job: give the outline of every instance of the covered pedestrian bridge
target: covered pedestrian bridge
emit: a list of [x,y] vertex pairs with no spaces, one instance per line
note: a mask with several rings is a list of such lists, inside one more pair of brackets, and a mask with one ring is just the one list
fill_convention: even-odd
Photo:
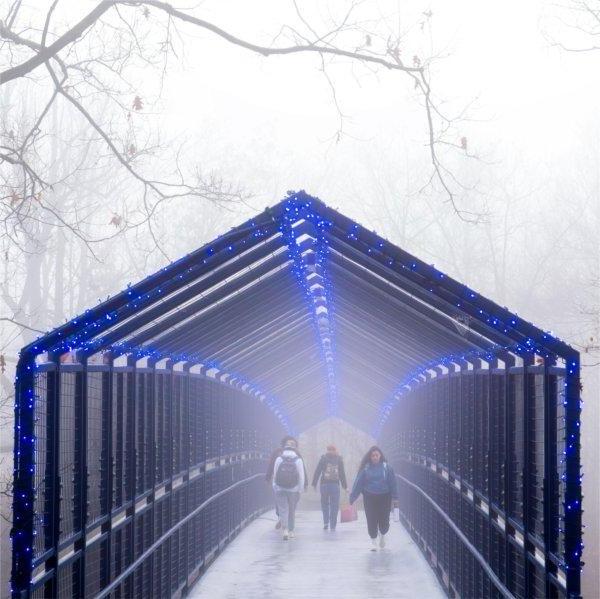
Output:
[[14,597],[178,597],[187,595],[217,555],[252,520],[272,507],[272,497],[264,476],[268,455],[285,432],[299,433],[328,418],[338,417],[374,436],[383,447],[399,478],[401,521],[450,597],[578,597],[581,560],[581,493],[579,457],[579,355],[571,347],[300,191],[203,247],[82,314],[23,349],[17,371],[16,395],[12,589]]

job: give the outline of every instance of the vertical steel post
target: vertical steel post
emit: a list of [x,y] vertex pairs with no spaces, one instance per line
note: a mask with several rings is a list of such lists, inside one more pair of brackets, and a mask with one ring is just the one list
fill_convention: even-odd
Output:
[[[127,509],[127,516],[131,518],[129,525],[130,529],[128,553],[126,561],[126,566],[132,563],[135,559],[135,536],[136,532],[135,509],[137,466],[136,423],[137,416],[136,412],[138,391],[137,378],[137,362],[132,355],[127,355],[126,362],[127,369],[123,381],[123,402],[126,407],[128,415],[127,420],[127,453],[129,457],[128,462],[127,492],[129,505]],[[124,585],[126,592],[128,585],[132,596],[135,590],[135,573],[130,576],[130,581]]]
[[107,402],[102,408],[107,410],[107,432],[106,461],[107,475],[106,496],[104,500],[104,507],[107,517],[107,521],[103,528],[107,532],[105,569],[106,575],[105,579],[106,583],[110,582],[112,575],[112,560],[111,562],[113,536],[111,522],[111,508],[112,508],[114,465],[112,457],[113,455],[113,428],[112,424],[114,416],[113,411],[114,362],[110,353],[107,353],[103,356],[108,362],[109,367],[108,372],[107,389],[105,395],[103,390],[103,403]]
[[565,471],[566,479],[564,505],[565,520],[564,525],[565,557],[568,596],[574,598],[578,598],[581,592],[580,585],[581,556],[582,547],[581,540],[581,525],[582,503],[580,460],[580,363],[578,353],[566,359],[565,392]]
[[[191,464],[189,448],[190,413],[189,406],[189,387],[190,375],[189,371],[190,367],[189,363],[185,362],[182,366],[181,384],[180,393],[180,405],[182,429],[180,432],[180,437],[179,442],[185,444],[180,450],[181,461],[180,472],[185,471],[182,487],[182,491],[184,499],[183,504],[183,515],[188,515],[191,509],[190,500],[190,491],[189,472]],[[190,570],[189,549],[190,541],[194,528],[194,520],[190,520],[185,526],[184,543],[184,587],[187,587],[187,581]]]
[[[168,444],[167,460],[163,465],[165,480],[168,479],[166,492],[171,496],[164,501],[169,501],[168,521],[167,529],[176,524],[173,520],[173,514],[175,509],[175,496],[173,492],[174,464],[174,451],[173,444],[176,442],[173,437],[173,420],[174,416],[173,401],[173,392],[174,388],[173,375],[173,361],[169,359],[165,362],[163,380],[163,419],[165,411],[164,402],[168,403],[169,421],[168,439],[163,438],[163,442]],[[166,542],[169,547],[169,554],[170,562],[167,567],[168,585],[167,584],[169,596],[172,596],[176,590],[172,584],[173,578],[172,574],[173,560],[178,558],[174,553],[174,534]],[[176,533],[178,540],[176,549],[178,551],[181,530]],[[160,565],[163,569],[163,578],[164,574],[165,565]],[[163,433],[166,428],[163,423]],[[179,514],[178,507],[175,513]]]
[[35,356],[28,354],[22,354],[16,367],[15,392],[15,412],[14,457],[15,473],[13,492],[13,527],[11,531],[13,546],[12,577],[12,593],[14,598],[28,597],[32,570],[34,524],[33,520],[34,490],[34,410]]
[[[458,463],[457,473],[461,482],[461,489],[458,495],[459,519],[459,526],[461,530],[465,531],[465,518],[464,501],[462,497],[462,482],[464,478],[465,454],[465,436],[464,415],[466,411],[464,406],[465,398],[465,377],[464,373],[467,369],[467,362],[463,360],[457,361],[459,377],[458,394],[458,407],[459,415],[458,420],[459,424],[458,453],[459,458]],[[467,557],[463,549],[459,553],[459,565],[458,569],[459,573],[457,584],[458,590],[461,595],[465,594],[466,585],[465,576],[466,563]]]
[[555,551],[556,542],[555,527],[558,516],[555,512],[553,495],[555,480],[557,475],[556,452],[556,426],[557,422],[556,415],[556,385],[555,378],[551,376],[550,369],[555,363],[555,359],[551,357],[544,358],[543,375],[544,415],[544,472],[543,495],[545,571],[545,596],[550,597],[552,588],[550,578],[552,563],[550,557],[550,553]]
[[60,428],[60,373],[58,356],[49,354],[48,358],[54,365],[52,372],[52,386],[48,379],[48,406],[52,405],[52,417],[49,421],[48,442],[51,446],[49,452],[51,456],[52,464],[49,470],[50,477],[49,496],[48,504],[52,506],[48,511],[48,515],[51,522],[52,537],[50,543],[52,550],[52,555],[46,566],[53,569],[53,575],[49,586],[50,596],[58,596],[58,550],[60,531],[60,507],[61,489],[59,468]]
[[[88,358],[81,352],[77,352],[77,359],[81,365],[81,371],[76,374],[75,399],[75,495],[79,499],[79,503],[75,502],[75,508],[78,513],[78,523],[80,531],[80,536],[75,548],[81,551],[78,568],[78,587],[75,592],[82,598],[85,594],[86,537],[88,485],[87,443],[88,433]],[[77,402],[77,394],[79,390],[79,402]]]
[[504,517],[505,521],[504,534],[504,560],[505,582],[509,588],[512,575],[510,561],[510,553],[511,549],[508,534],[508,521],[511,511],[512,500],[511,497],[511,490],[513,485],[514,475],[511,459],[510,450],[510,439],[512,432],[510,414],[510,387],[511,383],[510,374],[510,369],[515,365],[515,359],[513,355],[507,352],[503,352],[497,356],[504,362],[503,401],[503,419],[505,447],[504,456]]
[[523,436],[524,458],[523,465],[523,516],[522,520],[524,541],[523,553],[525,584],[525,597],[533,596],[534,590],[531,583],[532,573],[532,567],[530,563],[529,556],[530,506],[530,496],[532,492],[531,485],[531,463],[533,459],[532,447],[531,428],[534,424],[531,422],[535,398],[531,392],[530,377],[530,368],[534,362],[533,356],[529,354],[523,356],[523,387],[522,391],[523,395],[523,429],[521,433]]

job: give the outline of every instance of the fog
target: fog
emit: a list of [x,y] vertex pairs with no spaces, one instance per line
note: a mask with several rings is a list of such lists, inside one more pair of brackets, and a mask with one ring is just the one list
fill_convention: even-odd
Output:
[[[122,79],[110,72],[111,94],[80,70],[73,78],[86,84],[79,98],[119,147],[130,148],[130,160],[146,178],[178,180],[181,173],[201,179],[202,191],[163,199],[143,197],[143,185],[113,155],[98,130],[61,98],[50,108],[28,156],[51,185],[35,187],[44,199],[15,220],[15,203],[20,205],[19,166],[0,156],[0,180],[3,227],[0,233],[0,329],[3,479],[8,481],[12,460],[12,383],[19,349],[35,337],[216,236],[285,196],[287,190],[303,189],[486,296],[563,339],[582,352],[584,405],[582,435],[584,486],[584,592],[595,597],[599,583],[599,409],[600,115],[600,50],[588,50],[590,39],[576,1],[561,7],[550,2],[370,1],[357,4],[338,45],[355,49],[370,36],[384,44],[402,31],[398,49],[407,65],[427,62],[435,108],[456,118],[435,123],[439,155],[453,200],[433,173],[423,97],[405,74],[346,58],[322,62],[318,55],[261,56],[189,24],[168,24],[153,7],[145,17],[136,9],[122,6],[122,20],[105,16],[105,28],[79,42],[80,57],[99,52],[102,39],[132,56]],[[324,33],[344,20],[351,3],[277,0],[257,3],[206,1],[187,11],[255,44],[287,46],[296,34]],[[0,146],[8,146],[35,122],[53,90],[42,66],[30,76],[0,85]],[[50,0],[23,2],[14,27],[20,34],[39,39]],[[98,3],[63,0],[54,11],[48,39],[54,39]],[[1,71],[19,62],[27,53],[6,43],[0,47]],[[139,45],[129,44],[126,23],[136,21]],[[16,2],[1,0],[0,17],[5,22]],[[3,525],[3,590],[6,578],[7,525]]]

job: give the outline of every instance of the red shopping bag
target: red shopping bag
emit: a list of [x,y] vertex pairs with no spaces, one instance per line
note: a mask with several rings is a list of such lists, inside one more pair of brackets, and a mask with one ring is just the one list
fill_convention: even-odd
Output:
[[357,509],[355,504],[347,504],[342,506],[340,516],[340,522],[343,523],[355,521],[358,519]]

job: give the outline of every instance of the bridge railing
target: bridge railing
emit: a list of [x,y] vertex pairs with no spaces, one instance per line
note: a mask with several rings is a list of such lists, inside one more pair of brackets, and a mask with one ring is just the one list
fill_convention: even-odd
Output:
[[578,595],[578,573],[569,569],[568,543],[578,548],[580,529],[565,520],[567,485],[565,460],[567,432],[565,385],[565,370],[552,365],[528,365],[493,368],[464,366],[453,371],[433,373],[402,397],[386,423],[383,440],[392,451],[392,460],[400,481],[402,518],[435,569],[447,590],[454,596],[498,597],[506,593],[516,597],[569,597]]
[[[175,369],[169,362],[92,363],[74,358],[68,362],[58,359],[38,363],[33,378],[32,436],[34,449],[30,490],[24,489],[22,495],[33,498],[32,504],[15,496],[15,512],[19,518],[13,534],[13,597],[54,597],[168,597],[181,595],[227,542],[249,521],[272,503],[270,489],[263,479],[270,448],[284,431],[272,410],[255,396],[204,374]],[[15,454],[17,471],[24,440],[22,435]],[[22,541],[29,533],[31,540],[30,551]]]

